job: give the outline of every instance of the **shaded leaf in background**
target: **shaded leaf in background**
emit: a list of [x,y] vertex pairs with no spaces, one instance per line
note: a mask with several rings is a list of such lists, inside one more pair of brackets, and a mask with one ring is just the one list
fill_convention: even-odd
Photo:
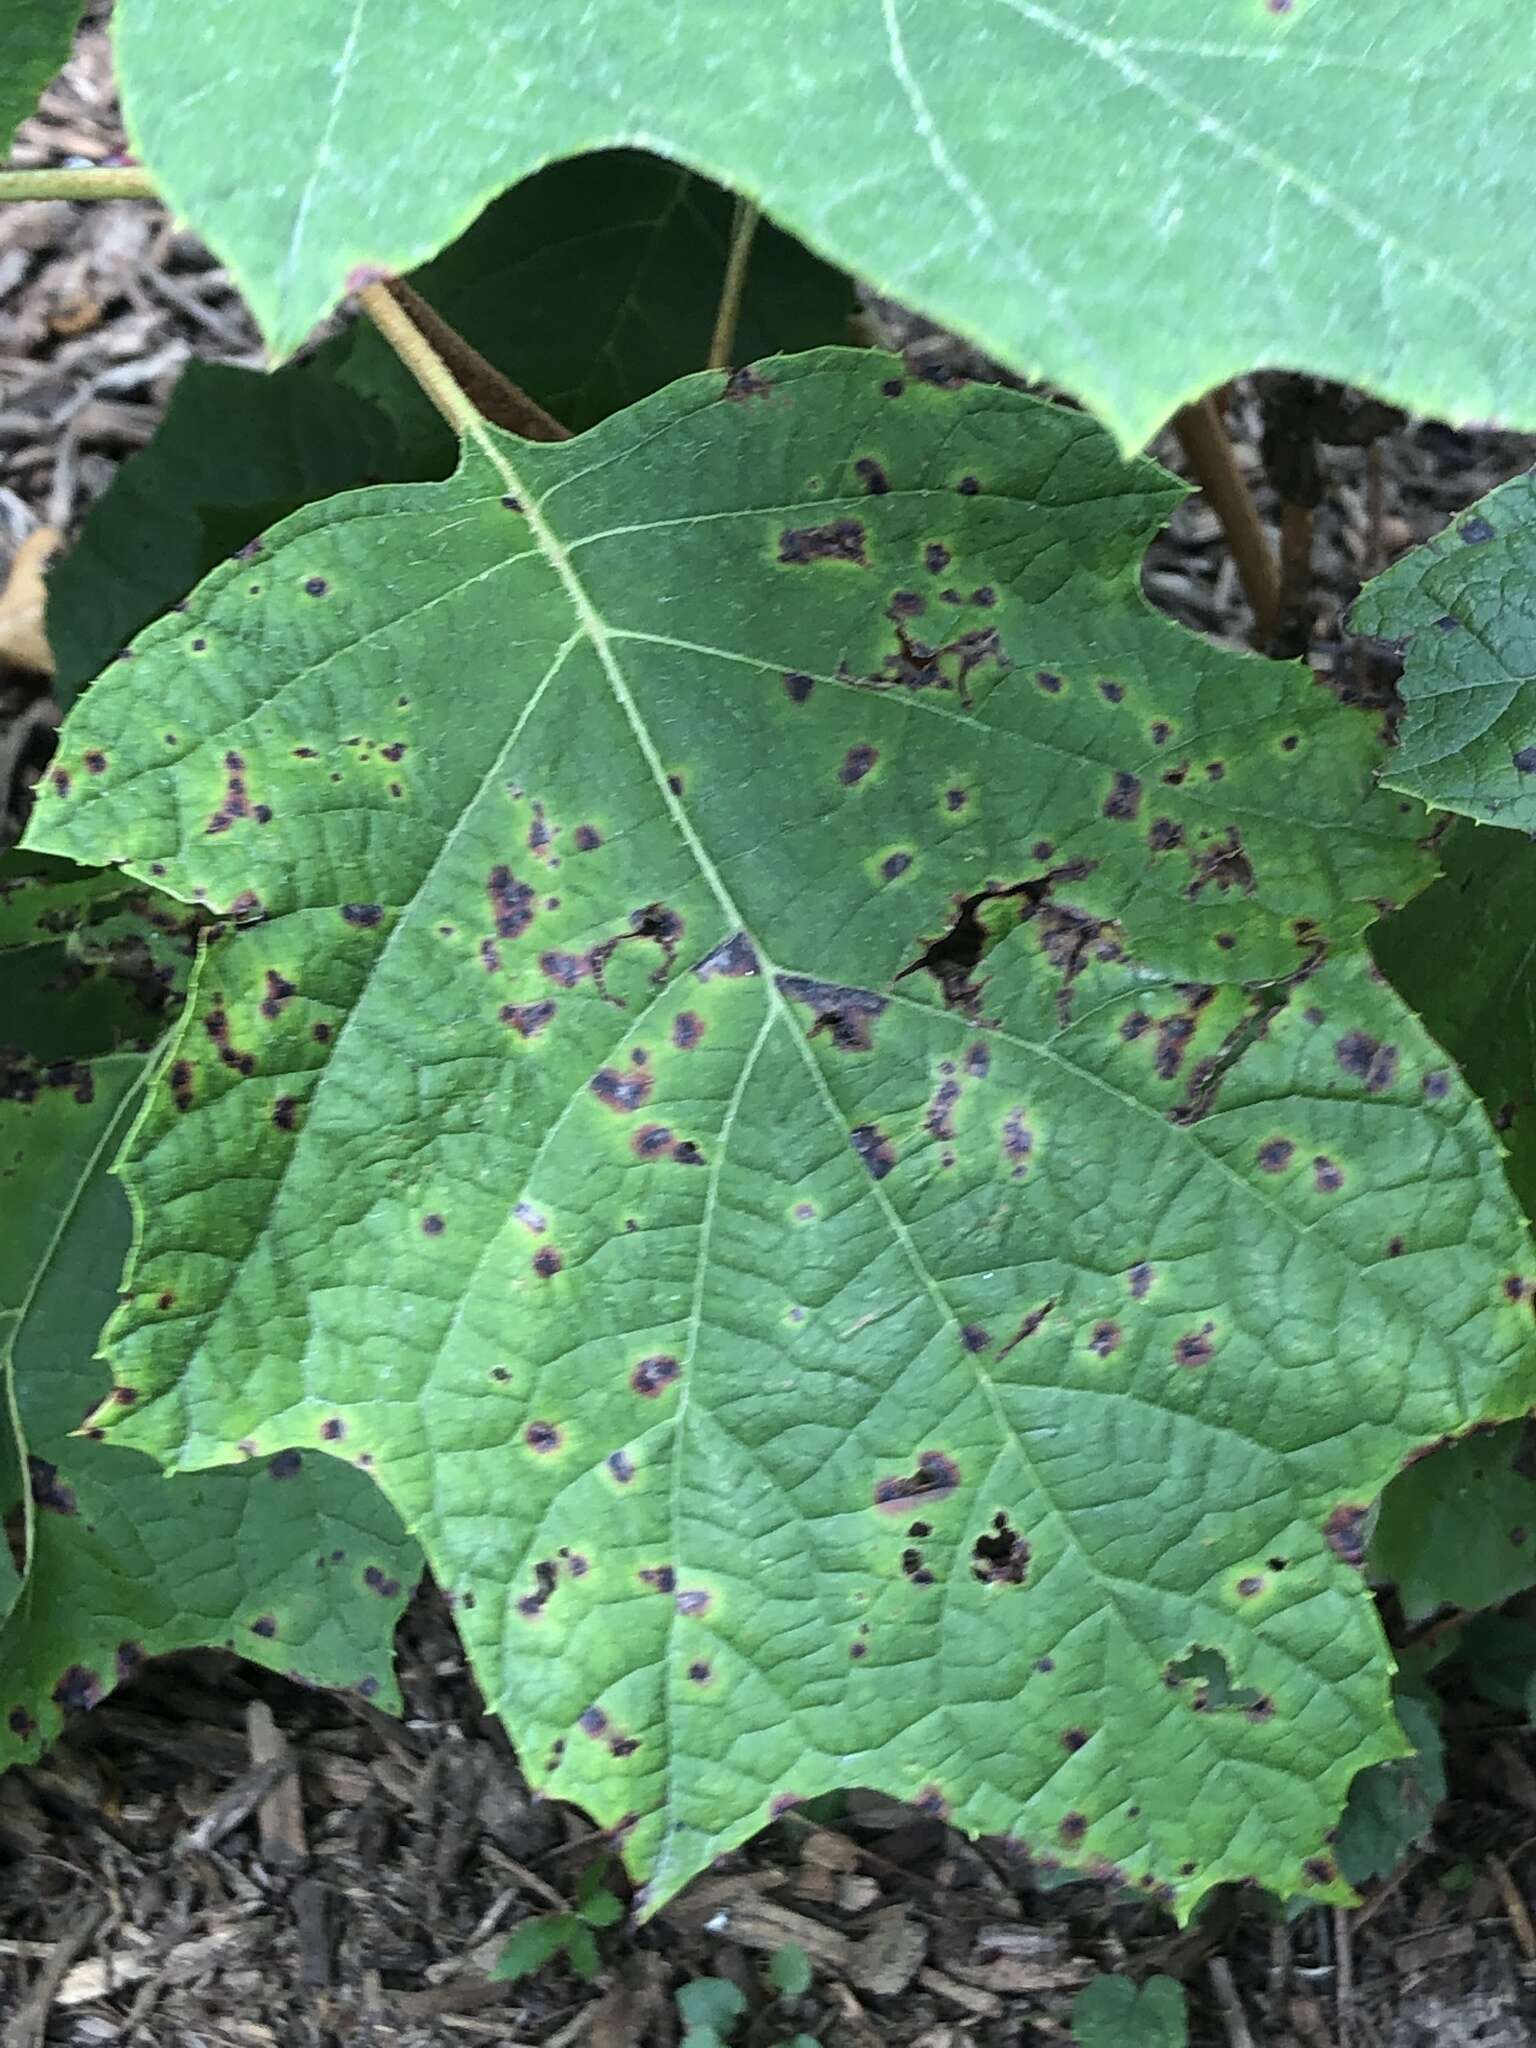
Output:
[[67,60],[85,0],[5,0],[4,16],[0,23],[0,160],[9,153],[16,127],[35,110],[42,91]]
[[1509,1178],[1529,1217],[1536,1217],[1536,847],[1524,834],[1492,831],[1459,822],[1447,833],[1438,850],[1445,874],[1412,903],[1372,929],[1371,948],[1379,966],[1460,1066],[1486,1106],[1506,1149]]
[[209,922],[204,913],[162,896],[114,870],[82,870],[75,865],[13,850],[0,858],[0,1099],[31,1091],[37,1071],[115,1050],[147,1050],[181,1004],[199,931]]
[[[457,456],[452,433],[365,319],[299,363],[269,375],[195,362],[188,366],[150,446],[124,464],[88,516],[78,543],[50,577],[49,628],[58,665],[55,693],[67,703],[143,625],[185,594],[215,563],[299,505],[361,484],[444,476]],[[716,186],[658,158],[618,151],[551,167],[493,205],[452,246],[413,277],[414,286],[471,344],[576,432],[704,363],[728,247],[733,202]],[[853,298],[847,280],[768,225],[753,242],[737,333],[742,357],[843,339]]]
[[1409,643],[1399,691],[1407,710],[1386,781],[1441,808],[1530,834],[1536,831],[1536,474],[1526,473],[1499,487],[1456,518],[1445,532],[1402,558],[1365,588],[1349,614],[1351,629]]
[[1400,1683],[1395,1702],[1396,1713],[1413,1748],[1411,1755],[1369,1768],[1355,1779],[1336,1839],[1335,1851],[1341,1871],[1357,1887],[1398,1870],[1409,1849],[1429,1831],[1436,1809],[1447,1794],[1437,1699],[1430,1694],[1407,1691]]
[[[114,26],[128,131],[168,200],[225,257],[278,353],[291,352],[341,295],[356,265],[402,271],[443,247],[497,193],[548,162],[635,138],[740,190],[831,261],[966,336],[1021,373],[1041,372],[1087,401],[1129,446],[1142,444],[1175,407],[1240,372],[1275,363],[1367,387],[1421,412],[1536,424],[1536,381],[1527,338],[1536,310],[1536,258],[1523,227],[1536,161],[1526,82],[1536,70],[1536,15],[1502,0],[1357,0],[1353,7],[1163,0],[1152,17],[1111,0],[872,0],[858,8],[801,0],[722,12],[717,0],[533,0],[509,28],[502,0],[432,0],[367,15],[304,0],[277,39],[244,0],[121,0]],[[1402,148],[1402,108],[1412,105],[1413,149]]]
[[[1368,1507],[1411,1450],[1530,1401],[1529,1252],[1480,1107],[1357,945],[1379,896],[1410,897],[1429,869],[1416,808],[1375,791],[1373,727],[1281,666],[1231,655],[1158,618],[1138,593],[1138,559],[1178,488],[1151,464],[1123,465],[1091,419],[987,386],[941,393],[871,355],[834,351],[686,381],[563,445],[479,435],[452,481],[361,493],[300,514],[149,632],[76,709],[33,828],[38,843],[266,916],[213,952],[131,1150],[145,1233],[109,1350],[135,1401],[99,1411],[120,1437],[186,1471],[296,1443],[364,1459],[426,1548],[530,1779],[616,1828],[652,1907],[788,1804],[855,1780],[1192,1907],[1224,1880],[1344,1898],[1324,1841],[1358,1768],[1400,1751],[1386,1649],[1360,1567]],[[1194,1649],[1221,1661],[1226,1688],[1178,1675]],[[139,715],[147,692],[180,742],[169,750]]]
[[1485,1700],[1532,1718],[1536,1713],[1536,1629],[1529,1621],[1499,1613],[1475,1615],[1462,1631],[1458,1651],[1473,1689]]
[[1090,1981],[1075,1997],[1071,2014],[1072,2038],[1078,2048],[1135,2048],[1186,2048],[1188,2037],[1185,1993],[1176,1979],[1155,1975],[1139,1988],[1129,1978],[1101,1974]]
[[[385,1707],[397,1705],[392,1646],[394,1625],[420,1569],[420,1558],[376,1487],[333,1461],[293,1451],[258,1460],[250,1471],[167,1477],[143,1455],[75,1433],[109,1381],[93,1354],[116,1295],[131,1233],[127,1198],[106,1169],[131,1119],[145,1062],[119,1053],[80,1067],[74,1090],[47,1089],[32,1102],[0,1101],[0,1180],[7,1219],[50,1230],[48,1257],[36,1270],[13,1347],[17,1400],[27,1448],[35,1535],[30,1574],[0,1632],[0,1765],[38,1754],[69,1711],[91,1705],[136,1671],[145,1658],[184,1648],[219,1646],[313,1684],[352,1687]],[[0,1253],[8,1278],[18,1259],[14,1222],[8,1222]],[[163,1294],[157,1312],[175,1315],[176,1300]]]
[[1408,1622],[1420,1621],[1444,1605],[1474,1610],[1492,1607],[1536,1582],[1536,1479],[1528,1425],[1512,1423],[1437,1450],[1397,1477],[1384,1496],[1370,1551],[1371,1575],[1395,1587]]

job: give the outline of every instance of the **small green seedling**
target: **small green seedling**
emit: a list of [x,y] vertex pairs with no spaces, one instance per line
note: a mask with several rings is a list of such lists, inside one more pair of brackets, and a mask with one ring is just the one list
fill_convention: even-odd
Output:
[[[683,2048],[722,2048],[747,2010],[747,1999],[737,1986],[724,1978],[704,1977],[679,1987],[674,2000],[684,2025]],[[792,1944],[776,1952],[768,1965],[768,1979],[782,1998],[800,1996],[810,1986],[811,1969],[803,1950]],[[801,2032],[790,2039],[774,2042],[771,2048],[821,2048],[814,2038]]]
[[1175,1980],[1162,1976],[1152,1977],[1139,1990],[1127,1977],[1099,1975],[1080,1991],[1072,2008],[1072,2035],[1079,2048],[1187,2048],[1188,2036],[1184,1991]]
[[525,1921],[508,1941],[491,1972],[493,1981],[515,1982],[530,1975],[562,1952],[579,1977],[590,1983],[599,1974],[600,1962],[594,1931],[612,1926],[623,1917],[623,1902],[603,1882],[607,1859],[600,1859],[586,1869],[579,1882],[573,1910],[537,1915]]

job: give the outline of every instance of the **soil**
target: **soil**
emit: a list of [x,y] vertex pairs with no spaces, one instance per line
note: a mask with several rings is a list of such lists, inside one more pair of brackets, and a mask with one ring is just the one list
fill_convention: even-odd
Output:
[[[1450,1795],[1406,1864],[1350,1913],[1310,1909],[1286,1923],[1257,1895],[1220,1894],[1191,1930],[1087,1882],[1048,1890],[1003,1844],[966,1842],[934,1819],[859,1792],[782,1820],[643,1927],[627,1917],[599,1935],[601,1972],[588,1984],[559,1958],[513,1986],[486,1977],[510,1930],[565,1905],[594,1861],[628,1895],[603,1838],[578,1812],[530,1796],[501,1727],[484,1713],[441,1600],[424,1586],[399,1630],[405,1718],[392,1722],[358,1699],[314,1693],[212,1652],[163,1659],[71,1727],[45,1763],[0,1779],[0,2045],[131,2043],[180,2048],[438,2048],[474,2042],[615,2048],[680,2039],[674,1990],[701,1975],[730,1978],[753,2006],[736,2038],[755,2046],[804,2033],[831,2048],[1021,2048],[1065,2041],[1073,1991],[1099,1968],[1172,1974],[1189,1988],[1193,2041],[1240,2048],[1513,2048],[1536,2041],[1536,1933],[1526,1901],[1536,1882],[1536,1740],[1527,1726],[1467,1699],[1448,1704]],[[188,358],[259,364],[256,331],[216,261],[154,206],[17,205],[0,212],[0,570],[41,526],[69,538],[119,462],[148,439]],[[1392,704],[1391,652],[1348,643],[1340,622],[1361,581],[1536,457],[1532,439],[1405,419],[1372,446],[1323,449],[1311,580],[1301,593],[1306,659],[1344,691]],[[1150,549],[1144,583],[1151,599],[1194,629],[1247,646],[1253,625],[1215,517],[1197,494]],[[17,164],[109,161],[122,147],[101,15],[14,150]],[[57,722],[44,675],[0,669],[0,844],[14,833]],[[1225,395],[1237,458],[1272,529],[1279,513],[1261,454],[1266,409],[1297,389],[1257,377]],[[993,376],[948,337],[878,306],[873,315],[927,363]],[[803,1997],[775,2000],[763,1968],[787,1944],[804,1950],[814,1974]],[[1178,470],[1179,442],[1167,434],[1154,452]]]

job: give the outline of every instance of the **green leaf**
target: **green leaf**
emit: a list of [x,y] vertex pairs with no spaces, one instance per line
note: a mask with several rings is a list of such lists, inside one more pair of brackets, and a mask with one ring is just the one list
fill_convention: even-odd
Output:
[[[453,435],[368,321],[362,320],[307,359],[271,376],[197,361],[187,366],[151,444],[122,466],[88,515],[80,538],[49,578],[48,630],[57,662],[55,693],[66,704],[142,627],[185,595],[217,562],[300,505],[365,483],[445,476],[458,454]],[[703,363],[732,219],[729,195],[675,165],[631,151],[554,165],[499,201],[411,282],[469,343],[578,431]],[[744,356],[842,339],[852,292],[847,282],[777,230],[764,227],[753,244],[737,329]]]
[[1413,1751],[1406,1757],[1373,1766],[1355,1779],[1335,1844],[1337,1858],[1344,1875],[1357,1886],[1392,1874],[1412,1846],[1429,1831],[1437,1807],[1447,1795],[1437,1703],[1431,1698],[1400,1690],[1395,1707]]
[[[384,1499],[361,1475],[296,1451],[262,1459],[253,1471],[168,1478],[145,1456],[76,1434],[109,1382],[92,1354],[113,1304],[131,1236],[127,1199],[106,1170],[135,1108],[145,1061],[121,1053],[72,1066],[69,1086],[45,1086],[31,1099],[0,1099],[0,1179],[8,1228],[0,1239],[0,1342],[14,1373],[19,1420],[27,1443],[33,1542],[29,1577],[0,1634],[0,1764],[35,1756],[55,1734],[66,1711],[94,1704],[151,1656],[185,1648],[222,1644],[261,1664],[322,1685],[355,1687],[387,1707],[398,1702],[392,1667],[392,1630],[421,1564]],[[0,1507],[21,1497],[10,1471]],[[165,1291],[155,1312],[174,1315],[176,1301]]]
[[1536,1683],[1536,1629],[1530,1623],[1497,1613],[1475,1616],[1464,1629],[1458,1653],[1469,1668],[1472,1684],[1480,1697],[1496,1705],[1528,1713]]
[[1509,1178],[1528,1215],[1536,1218],[1536,848],[1520,833],[1486,831],[1464,823],[1454,825],[1439,847],[1445,875],[1406,909],[1375,927],[1370,944],[1378,965],[1455,1059],[1489,1111],[1506,1149]]
[[566,1948],[581,1924],[572,1913],[549,1913],[525,1920],[516,1930],[503,1949],[490,1974],[492,1981],[515,1982],[533,1974]]
[[1128,1978],[1102,1974],[1089,1982],[1076,1996],[1072,2010],[1072,2035],[1079,2048],[1186,2048],[1188,2038],[1184,1991],[1175,1979],[1153,1976],[1138,1990]]
[[1446,1605],[1474,1610],[1494,1606],[1536,1582],[1536,1490],[1526,1426],[1516,1423],[1454,1443],[1417,1462],[1395,1479],[1385,1494],[1370,1551],[1371,1575],[1395,1586],[1408,1621],[1416,1622]]
[[804,1950],[796,1944],[788,1943],[773,1954],[768,1964],[767,1973],[770,1983],[781,1996],[793,1998],[803,1996],[808,1990],[812,1981],[811,1963]]
[[[228,565],[80,703],[61,741],[66,773],[92,748],[108,765],[38,807],[36,840],[266,917],[203,952],[198,991],[130,1152],[145,1231],[110,1356],[139,1401],[101,1411],[121,1437],[185,1471],[292,1441],[363,1457],[425,1546],[533,1782],[617,1827],[650,1909],[790,1802],[856,1780],[1172,1896],[1183,1913],[1228,1879],[1346,1897],[1321,1846],[1357,1769],[1403,1748],[1390,1712],[1390,1662],[1359,1566],[1368,1507],[1411,1450],[1531,1402],[1530,1254],[1481,1109],[1355,943],[1377,900],[1420,885],[1423,819],[1375,790],[1373,727],[1288,668],[1230,655],[1157,618],[1138,594],[1138,554],[1176,492],[1151,464],[1122,465],[1090,419],[986,386],[949,394],[904,381],[888,359],[830,352],[758,366],[752,395],[699,376],[563,445],[477,442],[451,482],[366,493],[295,516],[250,565]],[[1233,1703],[1168,1670],[1199,1649],[1221,1657]],[[1018,919],[978,967],[979,908],[1008,898]],[[185,744],[174,762],[138,715],[147,695]]]
[[1407,711],[1387,780],[1389,785],[1484,822],[1536,833],[1536,474],[1526,473],[1493,491],[1452,522],[1444,533],[1407,555],[1364,589],[1349,617],[1352,630],[1408,642],[1407,660],[1399,688]]
[[67,61],[84,0],[6,0],[4,19],[0,29],[0,157],[9,153],[16,128],[36,107],[43,89]]
[[[1137,446],[1181,403],[1253,366],[1276,363],[1372,388],[1416,410],[1536,425],[1536,382],[1526,338],[1536,309],[1536,260],[1511,224],[1536,173],[1525,82],[1536,70],[1536,21],[1504,0],[1460,0],[1453,17],[1427,0],[1281,6],[1167,0],[1145,24],[1114,0],[997,6],[985,0],[873,0],[858,9],[810,0],[722,11],[717,0],[528,5],[509,26],[500,0],[365,13],[311,2],[281,39],[241,0],[206,0],[190,21],[183,0],[123,0],[114,25],[129,133],[165,195],[225,257],[279,354],[295,349],[363,265],[404,271],[445,244],[498,192],[548,162],[635,138],[740,190],[826,258],[976,341],[1014,368],[1065,384]],[[1414,148],[1402,148],[1398,110],[1412,105]]]
[[736,1985],[724,1978],[706,1977],[689,1981],[680,1986],[675,1993],[675,2004],[687,2028],[691,2030],[712,2030],[721,2035],[730,2033],[735,2021],[747,2010],[747,1999]]

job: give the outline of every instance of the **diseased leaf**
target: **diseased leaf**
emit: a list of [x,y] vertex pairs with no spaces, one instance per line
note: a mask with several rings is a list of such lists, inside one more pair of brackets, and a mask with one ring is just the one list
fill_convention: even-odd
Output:
[[1407,712],[1386,781],[1435,805],[1490,823],[1536,833],[1536,473],[1526,473],[1493,491],[1452,522],[1444,533],[1412,552],[1366,587],[1350,613],[1352,629],[1409,643],[1400,690]]
[[8,155],[16,128],[36,107],[42,91],[67,60],[78,21],[83,11],[83,0],[6,0],[3,20],[0,24],[0,156]]
[[1417,1622],[1445,1605],[1474,1610],[1494,1606],[1536,1582],[1536,1489],[1530,1437],[1525,1423],[1516,1423],[1442,1448],[1401,1474],[1386,1492],[1369,1556],[1373,1575],[1395,1586],[1408,1621]]
[[[89,514],[78,542],[50,577],[49,628],[58,665],[54,691],[66,704],[144,625],[186,594],[216,563],[302,504],[358,485],[445,476],[457,459],[456,439],[365,319],[304,360],[269,376],[199,361],[187,366],[153,441],[121,467]],[[502,198],[411,282],[478,351],[576,431],[703,364],[731,227],[731,200],[718,187],[662,160],[626,150],[553,166]],[[774,228],[764,227],[755,239],[742,297],[738,339],[743,356],[843,339],[852,292],[847,282]]]
[[[34,1542],[28,1580],[0,1632],[0,1765],[34,1755],[54,1736],[66,1711],[93,1705],[149,1657],[185,1647],[220,1646],[314,1684],[353,1687],[386,1706],[396,1705],[392,1630],[421,1564],[378,1489],[334,1462],[291,1450],[261,1459],[253,1471],[167,1477],[144,1455],[75,1433],[109,1383],[93,1354],[117,1290],[131,1235],[127,1199],[106,1170],[135,1110],[145,1060],[120,1053],[80,1067],[75,1088],[46,1090],[32,1102],[0,1101],[0,1167],[8,1224],[0,1245],[11,1300],[15,1266],[47,1232],[46,1258],[31,1260],[34,1278],[16,1317],[14,1372],[28,1459]],[[173,1289],[157,1297],[156,1312],[169,1319],[178,1311]]]
[[[277,39],[243,0],[121,0],[115,28],[129,134],[169,200],[227,259],[278,353],[291,352],[340,295],[358,265],[403,271],[449,242],[494,194],[548,162],[635,138],[744,192],[826,258],[965,335],[1020,372],[1045,374],[1086,400],[1130,446],[1143,443],[1176,405],[1254,366],[1278,364],[1361,384],[1420,411],[1536,424],[1536,386],[1526,337],[1536,308],[1536,261],[1517,223],[1534,177],[1527,83],[1536,71],[1536,18],[1505,0],[1360,0],[1348,8],[1274,0],[1162,0],[1154,15],[1108,0],[870,0],[858,7],[806,0],[722,12],[717,0],[595,0],[581,8],[539,0],[508,24],[501,0],[436,0],[367,14],[306,0]],[[402,134],[422,174],[398,175]],[[1413,148],[1402,147],[1401,110],[1412,106]]]
[[1509,1178],[1529,1217],[1536,1217],[1536,847],[1522,835],[1455,824],[1440,845],[1444,876],[1405,910],[1375,926],[1370,945],[1380,967],[1460,1066],[1486,1106],[1505,1148]]
[[[1360,1567],[1368,1506],[1414,1449],[1531,1400],[1530,1255],[1480,1107],[1356,943],[1377,899],[1421,886],[1423,818],[1375,790],[1373,728],[1287,668],[1230,655],[1157,618],[1138,595],[1137,558],[1177,491],[1151,464],[1123,465],[1090,419],[997,389],[913,386],[888,359],[832,352],[689,380],[570,443],[533,447],[484,433],[448,483],[373,491],[295,516],[250,564],[228,564],[88,695],[64,731],[60,764],[106,758],[39,806],[36,840],[266,918],[214,945],[127,1164],[145,1228],[109,1354],[136,1401],[99,1411],[117,1435],[184,1471],[297,1442],[364,1459],[423,1543],[531,1780],[615,1828],[651,1908],[784,1807],[853,1780],[1193,1907],[1218,1882],[1347,1897],[1323,1842],[1360,1767],[1400,1752],[1386,1650]],[[147,692],[184,741],[173,761],[137,715]]]

